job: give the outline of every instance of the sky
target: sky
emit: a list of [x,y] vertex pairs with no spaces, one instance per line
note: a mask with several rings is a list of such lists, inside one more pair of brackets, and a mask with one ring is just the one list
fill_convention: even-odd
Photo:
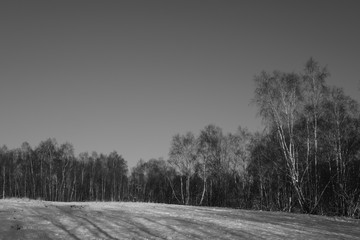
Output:
[[268,71],[278,70],[290,72],[301,72],[306,61],[311,57],[330,70],[331,75],[327,80],[328,84],[344,88],[345,93],[360,102],[360,58],[360,14],[360,2],[356,0],[338,1],[161,1],[65,1],[24,1],[13,0],[0,2],[0,145],[16,148],[26,141],[33,147],[48,138],[55,138],[59,144],[69,142],[73,144],[76,154],[87,151],[108,154],[114,150],[124,157],[130,168],[140,159],[162,158],[167,159],[172,135],[189,131],[198,134],[207,124],[214,124],[222,128],[224,133],[235,132],[239,126],[246,127],[251,131],[261,131],[263,127],[255,106],[249,104],[254,95],[254,77],[263,70]]

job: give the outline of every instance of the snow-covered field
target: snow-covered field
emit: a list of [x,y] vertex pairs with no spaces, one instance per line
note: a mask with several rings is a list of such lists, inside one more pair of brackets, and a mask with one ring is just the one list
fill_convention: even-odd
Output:
[[351,219],[293,214],[287,213],[251,211],[229,209],[142,203],[102,202],[64,203],[16,199],[0,200],[0,239],[33,239],[37,240],[44,239],[209,239],[339,239],[360,239],[360,221]]

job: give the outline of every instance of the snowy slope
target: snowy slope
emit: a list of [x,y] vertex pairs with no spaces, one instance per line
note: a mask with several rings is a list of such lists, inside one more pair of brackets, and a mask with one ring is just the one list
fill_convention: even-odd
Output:
[[251,211],[228,209],[184,206],[146,203],[87,202],[83,203],[64,203],[14,199],[0,200],[0,239],[126,239],[360,239],[360,221],[351,219],[294,214],[288,213]]

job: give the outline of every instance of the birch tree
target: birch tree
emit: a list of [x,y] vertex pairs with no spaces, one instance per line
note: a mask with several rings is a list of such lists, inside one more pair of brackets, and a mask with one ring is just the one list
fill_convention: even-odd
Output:
[[221,142],[223,137],[221,128],[211,124],[202,129],[198,138],[198,155],[201,160],[200,164],[202,169],[202,173],[201,177],[203,181],[203,189],[201,199],[199,205],[201,205],[204,199],[206,188],[207,179],[210,174],[215,173],[215,170],[220,173],[221,169],[220,155],[221,149]]
[[[196,156],[197,149],[197,145],[195,137],[193,133],[189,132],[184,135],[176,134],[172,139],[171,145],[169,153],[169,162],[177,168],[181,174],[181,175],[186,177],[186,198],[185,203],[187,206],[190,202],[190,180],[194,173],[196,161],[197,161],[197,154]],[[183,191],[183,183],[181,185],[181,191],[183,200],[184,202]],[[182,177],[180,182],[182,183]]]
[[293,73],[284,73],[277,71],[271,73],[263,72],[254,78],[256,86],[254,102],[259,108],[259,113],[270,127],[276,129],[278,140],[285,158],[289,177],[296,193],[298,202],[301,208],[305,212],[309,212],[309,208],[308,203],[303,193],[301,182],[299,167],[299,161],[296,146],[296,140],[294,132],[295,123],[301,110],[302,101],[300,76]]
[[357,130],[353,126],[359,118],[359,106],[357,102],[345,95],[342,89],[337,87],[330,88],[330,92],[327,103],[325,104],[327,120],[329,124],[330,128],[328,132],[328,140],[332,149],[332,155],[335,160],[336,178],[337,185],[335,190],[338,197],[339,209],[343,215],[346,215],[346,204],[348,192],[348,182],[352,182],[348,177],[350,163],[347,156],[351,150],[348,145],[351,141],[351,135]]
[[310,133],[308,123],[312,121],[313,137],[313,145],[314,149],[313,158],[314,167],[313,171],[314,185],[314,200],[316,205],[318,201],[319,178],[318,167],[318,136],[319,132],[318,125],[319,118],[321,117],[322,111],[321,105],[325,98],[326,90],[325,80],[330,75],[326,67],[321,67],[312,57],[306,62],[303,77],[304,83],[304,90],[306,109],[305,107],[305,112],[307,116],[307,131],[308,135],[307,140],[307,158],[309,158],[310,152]]

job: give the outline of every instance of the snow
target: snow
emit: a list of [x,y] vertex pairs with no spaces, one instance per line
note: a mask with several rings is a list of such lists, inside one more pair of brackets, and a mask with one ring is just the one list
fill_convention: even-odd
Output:
[[231,209],[200,207],[146,203],[116,202],[80,202],[65,203],[18,199],[0,200],[0,239],[98,239],[229,239],[360,239],[360,221],[353,219],[318,216],[277,212],[266,212]]

